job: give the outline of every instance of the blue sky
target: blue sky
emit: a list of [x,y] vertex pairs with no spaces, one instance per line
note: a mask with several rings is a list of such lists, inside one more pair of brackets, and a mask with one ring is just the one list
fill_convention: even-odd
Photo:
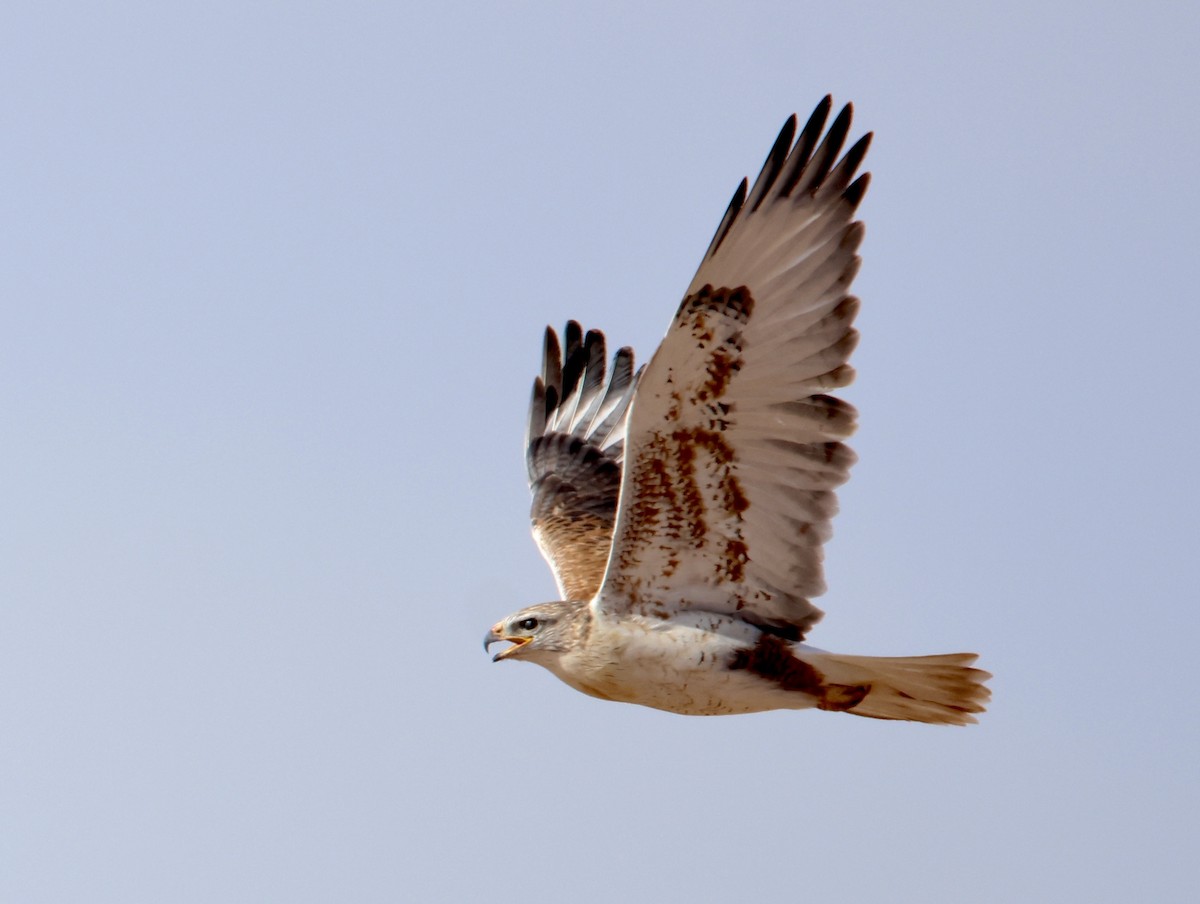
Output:
[[[0,902],[813,900],[954,902],[1192,900],[1200,782],[1192,659],[1198,638],[1194,457],[1197,383],[1198,13],[1179,4],[653,4],[242,4],[39,3],[0,10],[0,157],[4,162],[0,299]],[[891,656],[972,649],[995,674],[993,711],[966,731],[807,712],[695,720],[583,698],[535,667],[491,664],[478,640],[496,618],[556,591],[528,535],[521,436],[543,326],[573,317],[649,357],[740,177],[756,172],[782,121],[827,94],[856,103],[855,135],[874,129],[856,366],[860,464],[842,494],[817,646]]]

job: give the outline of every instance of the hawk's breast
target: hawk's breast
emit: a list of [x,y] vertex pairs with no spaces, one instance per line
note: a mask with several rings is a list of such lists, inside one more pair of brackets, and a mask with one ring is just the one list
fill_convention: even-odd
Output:
[[627,617],[617,620],[597,616],[586,642],[577,650],[563,656],[558,663],[559,678],[580,691],[599,698],[642,705],[681,714],[704,715],[745,713],[781,708],[807,708],[817,704],[814,697],[786,690],[737,664],[763,635],[756,627],[727,615],[686,609],[670,619]]

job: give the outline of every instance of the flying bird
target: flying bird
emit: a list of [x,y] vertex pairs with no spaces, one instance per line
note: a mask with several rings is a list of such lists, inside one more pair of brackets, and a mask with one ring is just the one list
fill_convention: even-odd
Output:
[[856,456],[843,441],[855,431],[856,409],[828,392],[849,385],[854,374],[847,362],[859,335],[852,325],[861,303],[848,292],[859,265],[863,225],[853,218],[870,178],[857,172],[872,137],[867,133],[842,154],[853,111],[847,104],[825,130],[832,103],[826,96],[798,134],[795,115],[785,124],[752,188],[741,181],[655,355],[638,371],[629,348],[620,348],[609,365],[604,334],[570,321],[561,336],[546,328],[541,375],[535,379],[526,435],[533,535],[554,574],[562,599],[522,609],[491,627],[484,643],[511,642],[493,659],[537,662],[583,694],[685,714],[710,715],[813,708],[875,718],[951,724],[972,723],[990,696],[974,654],[882,657],[837,654],[802,643],[823,614],[810,600],[824,591],[823,550],[836,508],[835,489],[846,480]]

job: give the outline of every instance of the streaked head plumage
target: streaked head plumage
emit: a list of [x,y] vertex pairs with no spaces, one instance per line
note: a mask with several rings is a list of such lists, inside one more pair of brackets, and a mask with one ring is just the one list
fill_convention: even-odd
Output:
[[573,648],[591,617],[586,602],[556,601],[526,607],[500,621],[490,629],[484,639],[485,651],[492,643],[509,642],[513,645],[495,654],[493,661],[508,659],[525,659],[531,661],[557,656]]

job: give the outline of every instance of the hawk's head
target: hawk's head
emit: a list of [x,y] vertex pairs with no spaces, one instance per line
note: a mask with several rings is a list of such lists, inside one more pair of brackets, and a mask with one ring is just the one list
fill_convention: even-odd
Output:
[[484,637],[484,649],[497,642],[506,641],[514,644],[494,655],[493,661],[508,659],[523,659],[543,663],[575,647],[591,618],[586,602],[557,601],[527,607],[506,618],[492,627]]

